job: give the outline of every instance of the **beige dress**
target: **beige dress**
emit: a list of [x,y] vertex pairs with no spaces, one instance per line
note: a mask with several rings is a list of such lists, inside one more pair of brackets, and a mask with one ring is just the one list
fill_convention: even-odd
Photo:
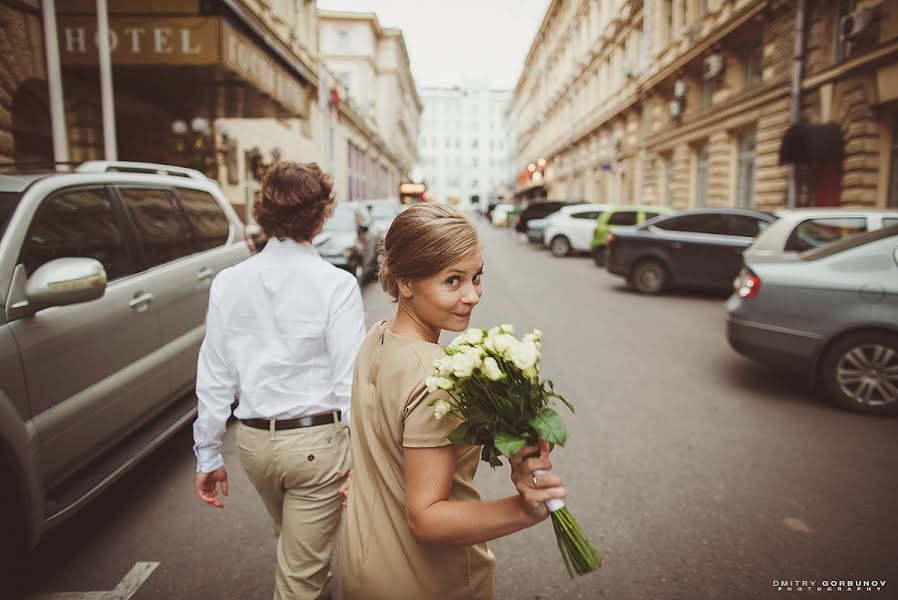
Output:
[[[406,523],[403,447],[414,448],[438,447],[451,444],[446,436],[458,423],[447,418],[436,420],[423,380],[433,372],[432,362],[444,353],[439,345],[396,335],[386,329],[383,322],[373,326],[360,347],[353,380],[351,437],[354,474],[348,503],[340,566],[343,600],[472,600],[493,599],[494,557],[484,544],[465,546],[422,545],[413,539]],[[457,460],[450,495],[451,501],[480,501],[480,496],[472,482],[480,459],[480,447],[456,446]]]

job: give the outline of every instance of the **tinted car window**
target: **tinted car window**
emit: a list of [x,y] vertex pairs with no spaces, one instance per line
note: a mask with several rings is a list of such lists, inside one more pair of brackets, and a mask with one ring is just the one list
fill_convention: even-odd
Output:
[[223,245],[227,242],[230,232],[230,223],[217,201],[210,193],[202,191],[183,188],[177,190],[184,213],[188,221],[192,234],[192,244],[194,251],[201,251]]
[[93,188],[67,191],[53,196],[43,201],[29,226],[19,259],[30,276],[42,265],[54,259],[68,257],[83,257],[96,259],[104,265],[109,281],[133,273],[126,254],[119,224],[116,218],[112,202],[106,190],[102,188]]
[[590,211],[588,212],[581,212],[572,214],[571,217],[577,219],[592,220],[596,220],[602,213],[599,211]]
[[662,213],[652,212],[645,212],[644,215],[644,220],[649,220],[654,218],[660,215]]
[[138,239],[141,243],[147,268],[151,268],[191,254],[190,233],[180,214],[174,199],[167,190],[150,188],[119,188],[119,193],[125,206],[131,215],[137,234]]
[[765,220],[746,215],[729,215],[730,235],[753,238],[757,236],[769,223]]
[[607,222],[608,225],[612,225],[629,226],[637,224],[637,213],[632,211],[617,211],[610,216]]
[[16,192],[0,192],[0,239],[4,233],[9,221],[21,198],[21,194]]
[[724,215],[709,213],[701,213],[678,216],[663,220],[654,224],[657,228],[669,231],[688,232],[710,234],[726,235],[729,231],[727,225]]
[[819,218],[805,220],[798,224],[790,235],[785,246],[785,251],[803,251],[822,246],[835,241],[867,231],[867,224],[865,217],[844,218]]

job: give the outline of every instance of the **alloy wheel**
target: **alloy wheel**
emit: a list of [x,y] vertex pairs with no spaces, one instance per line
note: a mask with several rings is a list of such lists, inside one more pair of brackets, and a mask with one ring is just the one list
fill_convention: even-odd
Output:
[[556,236],[551,243],[551,251],[554,257],[563,257],[568,255],[571,250],[571,245],[567,238],[563,236]]
[[634,284],[638,291],[649,294],[658,294],[667,286],[667,272],[664,266],[655,260],[646,260],[637,265],[633,278]]
[[856,346],[843,354],[838,361],[836,367],[836,380],[843,394],[859,404],[869,407],[879,407],[895,404],[898,400],[898,352],[892,348],[879,344],[871,343]]

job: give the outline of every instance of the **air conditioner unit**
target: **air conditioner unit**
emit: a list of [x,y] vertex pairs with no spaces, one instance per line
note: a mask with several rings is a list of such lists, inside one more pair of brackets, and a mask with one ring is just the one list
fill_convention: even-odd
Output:
[[872,33],[874,24],[880,15],[879,6],[857,10],[848,14],[841,18],[840,25],[840,36],[842,41],[850,41],[865,37]]
[[703,78],[707,81],[720,79],[724,72],[726,63],[723,55],[718,53],[708,56],[703,63]]
[[668,104],[668,110],[669,118],[671,122],[678,122],[682,116],[683,106],[680,101],[675,99],[676,100],[671,100]]
[[675,98],[685,98],[687,94],[688,90],[688,86],[685,81],[680,79],[675,81],[674,84],[673,93]]

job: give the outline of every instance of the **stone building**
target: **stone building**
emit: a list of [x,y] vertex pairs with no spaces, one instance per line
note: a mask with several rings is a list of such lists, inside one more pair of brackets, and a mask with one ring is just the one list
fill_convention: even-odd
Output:
[[[552,0],[528,55],[509,111],[517,117],[517,160],[519,197],[579,198],[608,203],[654,203],[680,208],[707,206],[740,206],[772,209],[792,205],[894,205],[898,178],[894,100],[898,86],[898,1],[760,0]],[[796,39],[800,39],[800,71],[792,61]]]

